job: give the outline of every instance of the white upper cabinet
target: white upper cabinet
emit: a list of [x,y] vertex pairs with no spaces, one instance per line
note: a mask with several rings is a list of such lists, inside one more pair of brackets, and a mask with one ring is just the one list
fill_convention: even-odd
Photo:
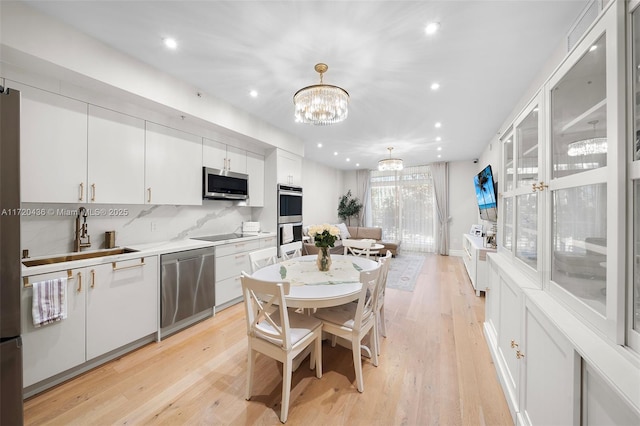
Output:
[[21,165],[21,201],[26,202],[57,202],[72,203],[85,202],[87,193],[87,104],[70,98],[17,83],[7,81],[6,86],[21,91]]
[[264,196],[265,192],[264,188],[265,184],[265,160],[263,155],[250,152],[247,152],[246,159],[249,183],[249,198],[248,205],[252,207],[264,207]]
[[214,168],[221,170],[226,170],[234,172],[246,174],[247,172],[247,153],[245,150],[206,138],[203,138],[203,166]]
[[279,149],[277,151],[277,171],[278,183],[287,185],[302,186],[302,157]]
[[150,204],[202,205],[202,138],[192,134],[153,123],[147,121],[146,126],[145,190],[145,203]]
[[144,204],[145,132],[144,120],[95,106],[89,104],[88,127],[88,201],[99,203]]

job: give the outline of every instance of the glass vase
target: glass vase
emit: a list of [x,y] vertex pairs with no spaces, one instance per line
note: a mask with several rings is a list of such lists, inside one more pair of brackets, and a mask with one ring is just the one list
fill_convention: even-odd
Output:
[[329,271],[332,262],[330,256],[329,247],[319,247],[317,259],[317,266],[319,270],[324,272]]

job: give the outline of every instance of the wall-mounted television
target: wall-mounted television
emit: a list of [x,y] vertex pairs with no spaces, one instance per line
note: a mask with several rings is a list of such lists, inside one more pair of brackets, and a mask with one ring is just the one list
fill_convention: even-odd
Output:
[[476,195],[480,216],[481,219],[494,222],[497,221],[497,208],[496,187],[491,167],[489,164],[480,173],[474,177],[474,183]]

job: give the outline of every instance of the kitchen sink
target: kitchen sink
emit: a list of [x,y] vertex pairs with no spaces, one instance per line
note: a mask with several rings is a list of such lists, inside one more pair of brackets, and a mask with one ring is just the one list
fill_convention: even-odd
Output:
[[23,260],[22,264],[28,267],[44,265],[79,260],[123,254],[137,252],[138,250],[127,248],[117,248],[115,249],[111,249],[89,252],[75,253],[66,255],[30,260]]

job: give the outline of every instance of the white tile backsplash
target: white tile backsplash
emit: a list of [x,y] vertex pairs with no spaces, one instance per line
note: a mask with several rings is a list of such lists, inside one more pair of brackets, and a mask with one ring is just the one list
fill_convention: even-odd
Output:
[[21,203],[24,213],[21,218],[21,249],[28,249],[31,257],[72,252],[73,246],[75,223],[75,213],[80,206],[84,206],[89,214],[87,221],[92,246],[86,250],[105,249],[104,232],[109,231],[116,231],[116,246],[123,247],[129,245],[165,241],[174,241],[199,236],[229,233],[241,231],[243,221],[251,221],[251,207],[238,206],[235,202],[227,201],[204,200],[202,206],[142,205],[61,204],[39,203]]

